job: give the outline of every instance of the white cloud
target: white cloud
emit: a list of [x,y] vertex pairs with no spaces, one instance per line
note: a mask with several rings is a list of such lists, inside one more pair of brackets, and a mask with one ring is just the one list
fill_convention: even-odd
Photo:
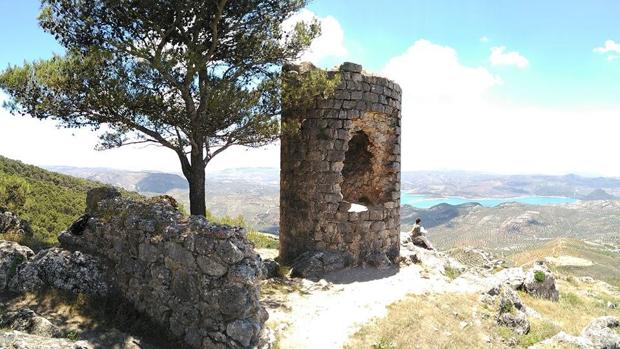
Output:
[[483,43],[485,43],[489,42],[489,38],[487,36],[484,36],[480,37],[479,41]]
[[317,17],[311,10],[303,9],[297,13],[283,23],[283,27],[285,31],[291,30],[298,22],[302,22],[310,23],[314,18],[318,19],[321,25],[321,35],[314,40],[308,50],[301,56],[300,61],[309,61],[317,65],[322,59],[330,57],[336,57],[341,58],[346,56],[348,52],[344,45],[344,32],[339,22],[333,16]]
[[493,90],[499,88],[501,80],[482,67],[469,66],[460,62],[454,49],[424,40],[419,40],[405,52],[389,61],[381,73],[399,83],[403,90],[402,121],[402,170],[420,170],[451,169],[508,173],[538,173],[561,174],[572,172],[620,175],[620,164],[609,161],[609,149],[615,149],[617,141],[616,130],[620,127],[619,110],[553,109],[530,105],[516,105],[507,101],[500,101],[492,97]]
[[[30,117],[14,116],[0,107],[0,154],[7,157],[40,166],[61,165],[83,167],[105,167],[132,170],[149,170],[181,173],[180,165],[176,154],[169,149],[157,146],[134,145],[106,151],[95,151],[94,148],[98,141],[96,133],[86,129],[66,129],[56,127],[56,123],[50,120],[41,121]],[[216,157],[212,161],[207,167],[207,171],[236,167],[279,167],[279,149],[276,144],[260,149],[250,149],[243,147],[232,147]],[[6,97],[0,91],[0,106]]]
[[616,53],[620,54],[620,43],[616,43],[615,41],[611,40],[606,40],[604,46],[602,47],[598,47],[593,50],[594,52],[599,53]]
[[525,68],[529,65],[529,61],[525,57],[519,53],[515,51],[507,52],[505,46],[491,48],[490,61],[492,65],[513,65],[521,69]]
[[478,98],[494,85],[501,84],[501,79],[482,67],[469,67],[462,65],[459,61],[455,50],[449,47],[437,45],[423,39],[417,41],[401,55],[391,59],[382,70],[381,74],[401,82],[401,86],[407,93],[407,102],[431,104],[438,102],[448,104],[458,101],[465,102]]
[[607,56],[607,60],[609,61],[613,61],[619,58],[620,57],[616,54],[620,54],[620,43],[616,43],[615,41],[611,40],[606,40],[603,47],[598,47],[593,49],[593,52],[601,54],[608,54]]

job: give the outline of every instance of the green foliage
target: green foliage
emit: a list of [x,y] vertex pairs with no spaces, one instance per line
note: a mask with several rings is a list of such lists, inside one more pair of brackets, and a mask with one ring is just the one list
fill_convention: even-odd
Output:
[[[42,0],[42,8],[39,18],[40,25],[66,48],[65,55],[9,67],[0,74],[0,88],[9,94],[10,100],[4,104],[14,113],[55,120],[65,127],[106,127],[107,131],[100,135],[100,150],[136,143],[157,143],[175,152],[180,160],[182,172],[190,183],[190,211],[194,214],[204,214],[204,169],[211,159],[232,145],[255,147],[264,145],[277,139],[279,135],[279,118],[282,101],[282,77],[279,67],[297,58],[321,32],[318,21],[298,23],[286,32],[282,23],[306,5],[306,0],[183,1],[83,0]],[[312,73],[310,91],[316,91],[323,79],[320,73]]]
[[[291,70],[286,72],[283,78],[282,97],[283,103],[286,108],[302,109],[314,107],[317,98],[326,98],[331,96],[341,82],[341,77],[339,73],[327,72],[324,70],[312,67],[306,71],[301,71]],[[306,69],[303,66],[299,69]]]
[[381,337],[377,343],[373,345],[373,349],[396,349],[396,348],[392,343],[392,342],[389,338],[383,337]]
[[279,241],[274,237],[269,236],[268,234],[262,233],[251,228],[247,223],[242,215],[239,215],[235,217],[226,216],[222,216],[218,217],[211,213],[207,210],[206,219],[214,223],[242,227],[246,229],[247,233],[247,237],[255,246],[256,248],[279,249]]
[[79,333],[77,331],[73,331],[73,330],[66,333],[66,338],[72,341],[77,341],[79,338]]
[[534,277],[535,281],[541,283],[545,281],[545,273],[542,271],[537,271],[534,273]]
[[519,336],[518,341],[521,346],[527,348],[531,346],[555,335],[560,331],[558,327],[550,321],[546,320],[536,319],[530,318],[530,331],[527,335]]
[[515,309],[512,303],[510,302],[503,302],[505,303],[501,304],[500,313],[514,313]]
[[561,293],[560,298],[560,302],[572,307],[576,306],[581,305],[584,303],[580,296],[576,294],[571,292],[566,292],[568,293]]
[[452,280],[456,279],[461,273],[461,271],[448,265],[447,264],[444,268],[445,272],[445,276]]
[[16,273],[18,265],[19,266],[23,261],[24,263],[24,257],[21,255],[17,255],[14,260],[9,269],[9,273],[7,274],[8,278],[12,277]]
[[103,186],[103,184],[56,173],[0,156],[0,206],[7,207],[21,218],[29,222],[34,234],[32,241],[20,241],[34,249],[50,246],[57,243],[57,234],[68,227],[77,218],[84,213],[85,208],[86,194],[88,190],[96,187]]

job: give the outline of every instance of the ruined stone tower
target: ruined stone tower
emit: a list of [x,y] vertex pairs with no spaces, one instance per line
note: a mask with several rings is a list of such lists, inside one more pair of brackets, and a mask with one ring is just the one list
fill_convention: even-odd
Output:
[[[358,264],[384,258],[394,261],[399,254],[400,214],[400,160],[401,90],[398,85],[387,79],[366,74],[360,65],[346,62],[339,67],[341,83],[329,98],[319,99],[312,108],[289,110],[284,110],[281,121],[286,125],[297,125],[296,132],[284,132],[281,141],[280,253],[283,262],[290,262],[306,251],[330,251],[343,255],[347,264]],[[307,64],[287,69],[312,69]]]

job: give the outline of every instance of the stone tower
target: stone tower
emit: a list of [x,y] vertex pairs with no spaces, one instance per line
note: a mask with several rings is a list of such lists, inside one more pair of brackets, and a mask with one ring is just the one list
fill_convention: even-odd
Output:
[[[360,65],[345,62],[339,68],[341,83],[330,97],[317,100],[314,107],[299,110],[284,110],[282,117],[283,125],[296,125],[296,132],[284,132],[281,141],[280,255],[283,262],[291,262],[303,253],[309,251],[325,251],[334,252],[344,257],[345,263],[351,265],[388,259],[393,262],[399,254],[400,214],[400,172],[401,90],[397,84],[387,79],[366,74]],[[317,69],[307,64],[286,68],[303,73],[304,69]],[[330,77],[336,72],[329,72]]]

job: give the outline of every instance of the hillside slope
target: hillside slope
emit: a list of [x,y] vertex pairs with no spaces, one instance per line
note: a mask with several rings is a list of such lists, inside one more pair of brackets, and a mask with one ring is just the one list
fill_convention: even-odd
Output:
[[24,243],[36,248],[53,245],[57,242],[56,236],[60,231],[65,229],[78,217],[84,213],[86,193],[89,189],[104,185],[101,183],[77,178],[45,170],[35,166],[25,164],[19,161],[0,156],[0,206],[6,207],[30,223],[34,234],[32,241],[24,241]]

